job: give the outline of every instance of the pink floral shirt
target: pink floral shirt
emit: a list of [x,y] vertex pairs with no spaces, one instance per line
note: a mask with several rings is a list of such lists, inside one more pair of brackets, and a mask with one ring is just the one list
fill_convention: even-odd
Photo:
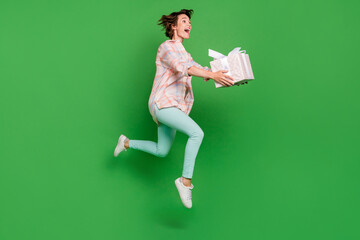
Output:
[[[155,123],[159,126],[159,123],[155,115],[155,103],[159,109],[167,107],[177,107],[189,116],[194,100],[194,97],[191,82],[192,76],[188,74],[188,68],[194,66],[211,72],[211,69],[207,67],[203,67],[194,61],[190,54],[185,49],[180,40],[167,40],[161,44],[158,49],[156,59],[156,72],[150,97],[148,103],[149,110]],[[204,81],[208,81],[209,79],[204,78]]]

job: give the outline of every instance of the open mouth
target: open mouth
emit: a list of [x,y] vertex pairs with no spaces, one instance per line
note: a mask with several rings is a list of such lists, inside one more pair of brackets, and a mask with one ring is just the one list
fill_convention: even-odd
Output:
[[189,29],[185,29],[184,31],[189,34],[190,32],[190,30]]

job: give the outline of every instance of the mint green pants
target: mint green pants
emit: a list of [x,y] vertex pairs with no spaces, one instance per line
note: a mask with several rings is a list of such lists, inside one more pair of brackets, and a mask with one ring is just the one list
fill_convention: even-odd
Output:
[[198,126],[196,122],[185,113],[176,107],[163,108],[159,110],[156,105],[155,114],[159,122],[158,131],[158,142],[142,140],[129,140],[129,148],[140,150],[154,155],[160,157],[165,157],[169,152],[174,140],[177,130],[189,136],[185,150],[185,157],[183,167],[182,176],[185,178],[192,178],[195,164],[196,157],[204,136],[202,129]]

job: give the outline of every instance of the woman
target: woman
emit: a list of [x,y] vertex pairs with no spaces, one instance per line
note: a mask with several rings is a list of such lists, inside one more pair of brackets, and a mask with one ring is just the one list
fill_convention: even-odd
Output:
[[202,77],[206,81],[212,79],[224,85],[229,86],[233,85],[233,79],[229,76],[224,74],[226,70],[216,72],[212,72],[208,67],[203,67],[194,61],[189,53],[187,53],[183,45],[183,39],[189,39],[191,28],[191,17],[193,10],[182,9],[181,11],[162,16],[158,24],[163,26],[166,30],[165,35],[170,39],[163,42],[158,49],[156,59],[156,73],[148,105],[150,113],[158,128],[158,142],[139,140],[130,140],[124,135],[120,135],[114,154],[116,156],[123,150],[127,151],[128,148],[140,150],[154,155],[160,157],[165,157],[168,153],[172,145],[177,130],[189,136],[185,150],[185,155],[182,176],[175,180],[175,184],[179,192],[180,197],[185,207],[192,208],[192,195],[191,191],[194,187],[191,181],[193,173],[196,157],[204,135],[202,130],[193,119],[188,116],[191,110],[194,101],[191,83],[192,76]]

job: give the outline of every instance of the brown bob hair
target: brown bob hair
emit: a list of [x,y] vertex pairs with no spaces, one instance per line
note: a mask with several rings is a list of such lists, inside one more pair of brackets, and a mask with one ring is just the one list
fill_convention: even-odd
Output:
[[173,12],[169,15],[162,15],[162,16],[158,21],[157,25],[161,25],[163,31],[165,28],[165,33],[166,37],[172,39],[174,32],[172,28],[171,27],[172,25],[177,26],[178,16],[178,15],[182,14],[186,14],[191,20],[191,16],[193,13],[193,9],[181,9],[181,10],[177,12]]

